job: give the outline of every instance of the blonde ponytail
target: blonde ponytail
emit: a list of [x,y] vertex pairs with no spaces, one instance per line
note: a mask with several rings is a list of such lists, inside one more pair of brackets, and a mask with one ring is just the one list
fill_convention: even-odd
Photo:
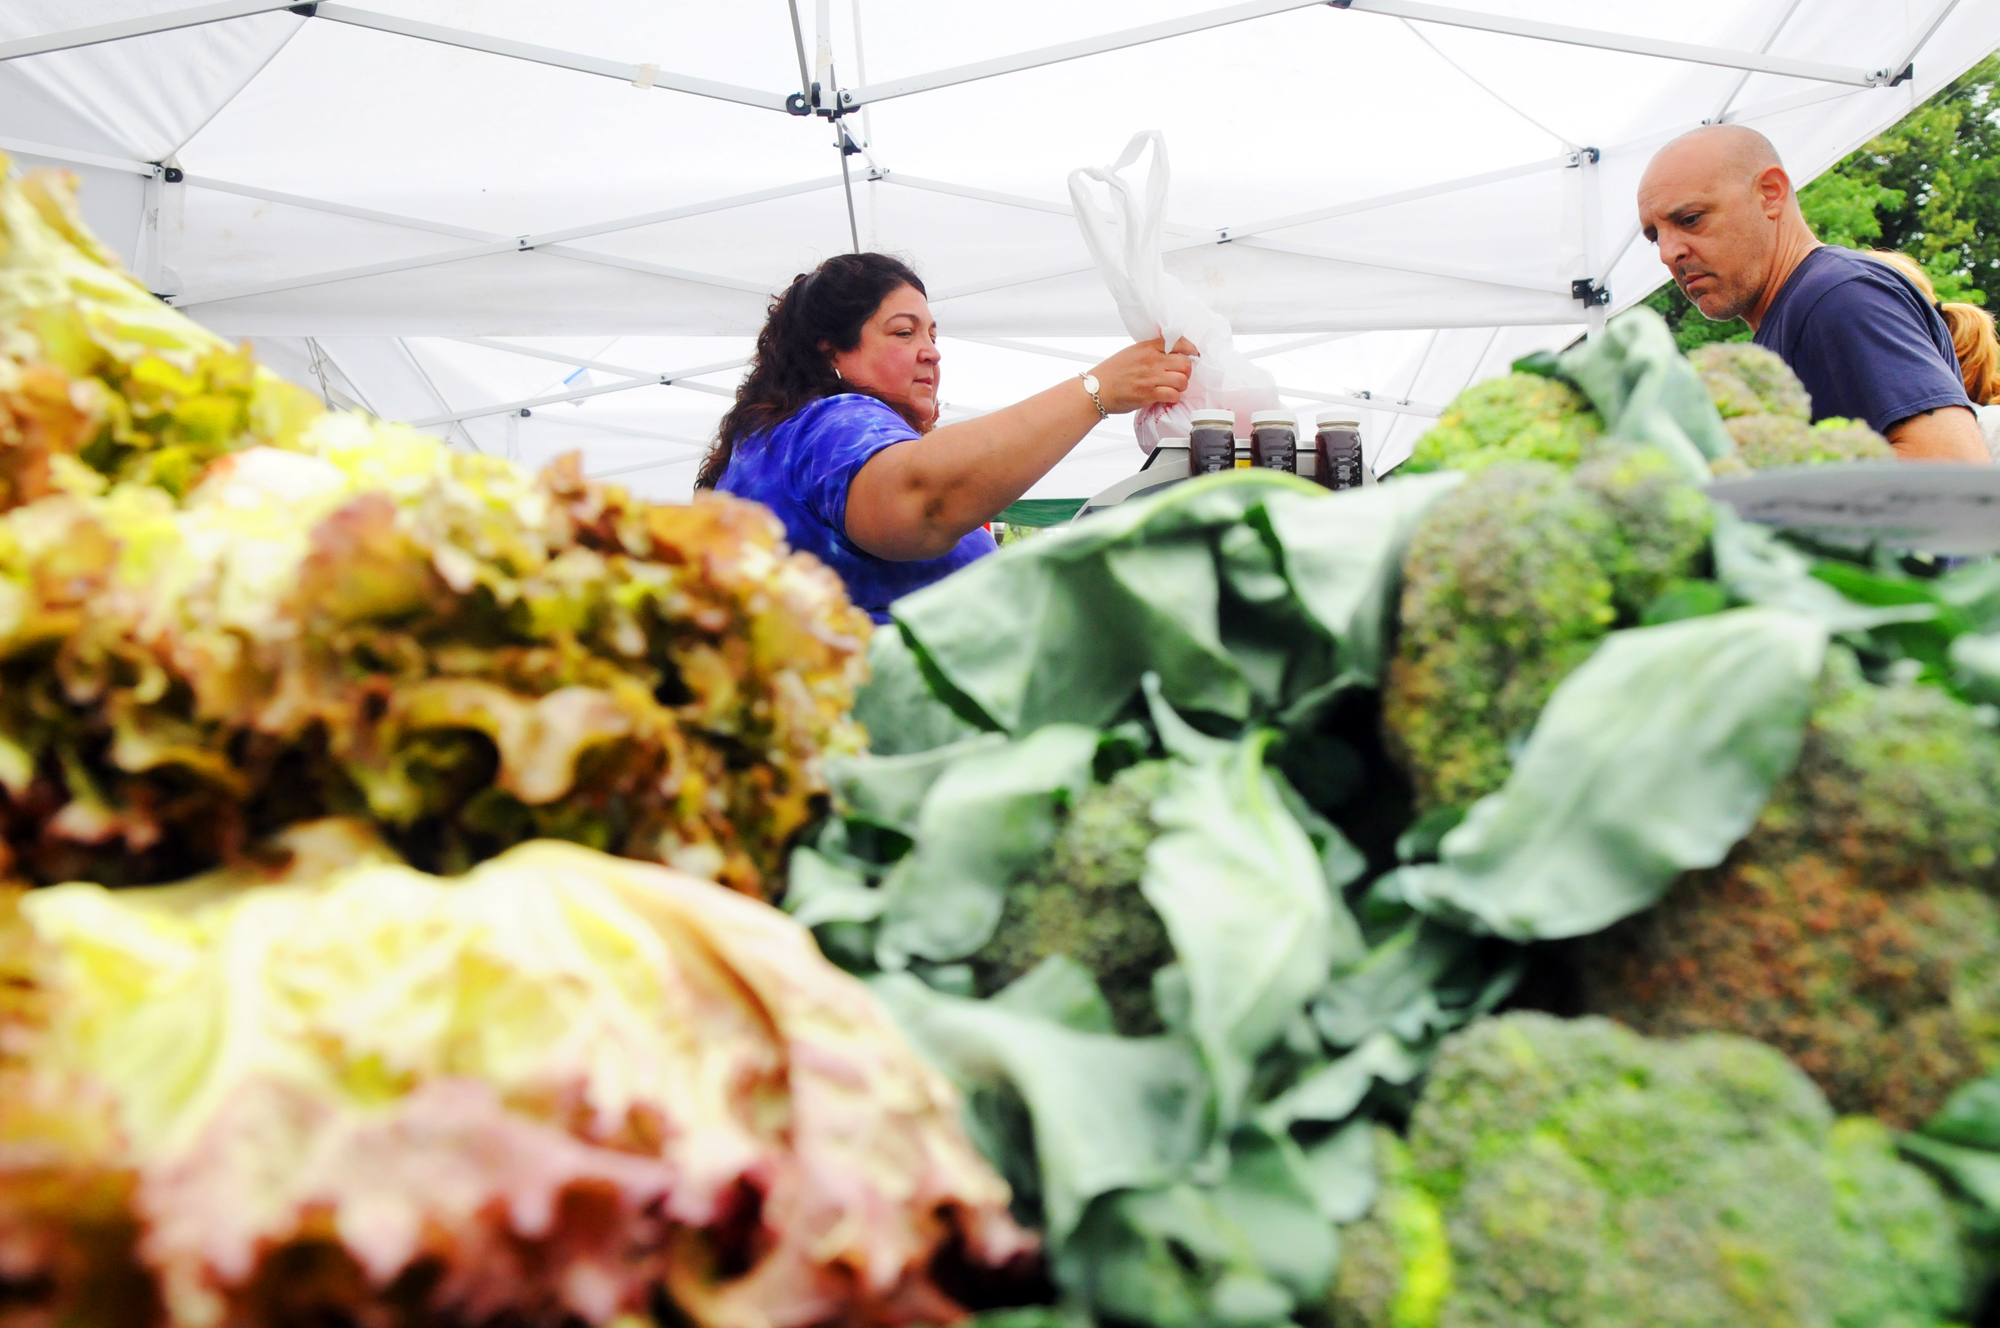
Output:
[[2000,337],[1996,337],[1995,318],[1986,310],[1970,303],[1943,303],[1941,311],[1951,332],[1967,393],[1976,405],[2000,404]]
[[1967,303],[1939,303],[1930,275],[1914,260],[1900,252],[1873,250],[1867,255],[1892,267],[1909,279],[1942,315],[1949,329],[1967,395],[1976,406],[2000,403],[2000,338],[1996,338],[1995,318],[1983,308]]

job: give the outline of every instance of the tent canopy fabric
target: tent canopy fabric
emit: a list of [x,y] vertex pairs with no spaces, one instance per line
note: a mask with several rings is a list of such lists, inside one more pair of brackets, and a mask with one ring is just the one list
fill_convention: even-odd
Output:
[[[1124,340],[1115,308],[1085,254],[1065,185],[1071,168],[1111,161],[1136,129],[1162,128],[1173,155],[1169,267],[1226,316],[1300,409],[1358,406],[1377,463],[1396,460],[1444,400],[1530,350],[1562,344],[1655,288],[1666,274],[1638,231],[1632,192],[1648,158],[1671,135],[1720,119],[1759,127],[1803,182],[1892,123],[2000,43],[2000,0],[1467,0],[1476,10],[1415,1],[1019,0],[1001,7],[905,0],[587,0],[393,0],[287,5],[271,0],[16,0],[0,10],[0,145],[21,166],[61,163],[83,177],[86,214],[153,290],[330,397],[528,461],[582,446],[589,468],[661,495],[684,493],[776,288],[853,243],[908,255],[924,275],[944,335],[947,418],[1004,404],[1095,361]],[[1112,421],[1087,440],[1030,496],[1079,497],[1135,468],[1129,429]]]

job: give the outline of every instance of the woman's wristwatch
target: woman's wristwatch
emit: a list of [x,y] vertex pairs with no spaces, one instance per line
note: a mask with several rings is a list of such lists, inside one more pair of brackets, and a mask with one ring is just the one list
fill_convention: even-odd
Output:
[[1087,372],[1079,375],[1084,387],[1101,418],[1108,418],[1108,412],[1101,401],[1099,380],[1092,374]]

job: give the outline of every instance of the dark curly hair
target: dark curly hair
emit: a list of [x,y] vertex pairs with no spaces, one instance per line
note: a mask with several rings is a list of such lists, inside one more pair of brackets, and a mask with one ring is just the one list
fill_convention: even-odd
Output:
[[[870,252],[832,256],[812,272],[799,274],[771,305],[748,373],[738,388],[734,405],[719,424],[717,439],[706,455],[695,482],[698,489],[714,489],[739,443],[786,420],[815,400],[844,393],[874,394],[842,380],[833,369],[829,351],[852,351],[859,343],[862,329],[888,295],[906,285],[926,294],[923,282],[907,264],[887,255]],[[884,401],[921,432],[929,424],[905,405]]]

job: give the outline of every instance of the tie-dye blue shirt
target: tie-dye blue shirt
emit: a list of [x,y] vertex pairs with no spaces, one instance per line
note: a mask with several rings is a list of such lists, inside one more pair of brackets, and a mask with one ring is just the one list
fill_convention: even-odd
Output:
[[868,460],[885,448],[920,435],[882,401],[853,393],[822,398],[773,428],[740,441],[716,487],[720,490],[763,503],[782,521],[792,547],[812,553],[841,576],[853,601],[879,623],[888,622],[887,606],[896,599],[932,583],[996,549],[988,530],[978,527],[963,537],[951,552],[932,560],[892,561],[866,553],[845,535],[845,515],[850,484]]

